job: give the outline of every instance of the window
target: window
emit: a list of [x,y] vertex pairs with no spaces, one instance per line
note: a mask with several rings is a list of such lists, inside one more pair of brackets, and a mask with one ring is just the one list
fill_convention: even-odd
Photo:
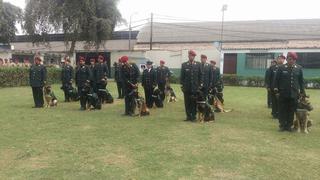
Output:
[[316,68],[320,68],[320,53],[298,53],[297,52],[298,56],[297,64],[301,65],[304,68],[312,69]]
[[274,54],[272,53],[249,53],[247,54],[246,55],[246,68],[253,69],[266,69],[270,63],[274,58]]

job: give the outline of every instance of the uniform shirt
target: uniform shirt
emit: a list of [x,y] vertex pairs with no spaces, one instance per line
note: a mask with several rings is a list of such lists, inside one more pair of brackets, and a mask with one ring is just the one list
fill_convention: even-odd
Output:
[[114,77],[116,82],[121,82],[122,81],[120,68],[120,64],[116,63],[114,65]]
[[279,67],[279,65],[273,65],[269,67],[266,73],[265,82],[266,80],[266,87],[271,89],[272,91],[274,88],[274,83],[277,71],[278,71]]
[[73,68],[72,66],[68,64],[69,65],[65,65],[62,69],[61,76],[61,80],[63,84],[67,83],[71,83],[70,82],[73,78]]
[[301,93],[305,93],[304,87],[304,83],[302,67],[296,64],[295,63],[292,67],[286,64],[284,65],[280,65],[275,78],[274,87],[278,89],[279,92],[281,97],[292,98],[297,98],[300,92]]
[[93,77],[95,82],[97,83],[101,83],[102,79],[103,79],[107,80],[107,76],[109,72],[108,68],[106,63],[99,63],[95,65],[93,71]]
[[76,78],[76,82],[77,86],[83,87],[87,81],[91,81],[92,79],[92,75],[91,71],[89,67],[85,65],[80,65],[77,70],[75,80]]
[[158,66],[156,70],[157,82],[160,83],[166,83],[166,79],[170,77],[170,72],[168,67],[164,66],[163,67],[159,66],[159,68]]
[[203,86],[207,88],[211,86],[212,84],[212,76],[213,78],[212,71],[212,66],[210,64],[206,63],[200,63],[200,65],[202,73],[202,78]]
[[43,87],[47,78],[47,72],[46,67],[40,64],[38,65],[34,64],[30,67],[29,74],[29,82],[31,87]]
[[202,83],[202,73],[201,69],[200,64],[199,62],[193,61],[191,62],[189,61],[182,64],[181,71],[180,82],[182,86],[184,92],[193,93],[195,93],[199,88]]
[[138,83],[138,79],[140,75],[140,71],[138,67],[135,63],[131,63],[127,65],[122,65],[121,70],[121,75],[122,81],[126,87],[130,86],[130,84],[136,84]]
[[142,78],[142,86],[145,88],[151,88],[156,86],[157,81],[156,70],[155,70],[152,68],[148,69],[146,69],[143,71]]
[[218,91],[221,92],[223,88],[223,82],[221,78],[220,70],[221,69],[215,66],[213,67],[212,68],[212,72],[213,70],[212,75],[213,75],[212,80],[212,85],[215,89],[216,87]]

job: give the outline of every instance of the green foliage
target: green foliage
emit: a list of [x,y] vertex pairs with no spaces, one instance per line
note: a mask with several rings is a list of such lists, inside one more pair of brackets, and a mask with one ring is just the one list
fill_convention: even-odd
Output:
[[50,33],[63,32],[65,36],[65,42],[67,43],[71,42],[70,52],[74,51],[76,41],[82,40],[87,42],[87,46],[95,46],[97,49],[103,41],[111,37],[111,34],[117,22],[121,21],[121,15],[117,7],[117,0],[45,0],[47,1],[39,0],[30,0],[26,7],[24,19],[25,21],[24,28],[26,31],[32,38],[34,42],[42,42],[47,41],[47,35]]
[[[19,67],[8,67],[4,68],[0,68],[0,87],[10,87],[25,86],[29,85],[29,68]],[[61,75],[61,69],[57,68],[47,68],[47,83],[52,84],[56,83],[60,83]]]
[[9,44],[15,37],[15,33],[17,30],[15,24],[20,21],[21,21],[22,14],[22,10],[18,7],[6,2],[4,2],[4,4],[2,0],[0,2],[0,43]]
[[[255,76],[249,77],[245,76],[229,75],[223,75],[223,81],[225,85],[238,86],[257,87],[264,87],[265,85],[264,79],[263,77]],[[308,88],[312,88],[319,89],[320,87],[320,78],[309,78],[305,79],[305,86]]]

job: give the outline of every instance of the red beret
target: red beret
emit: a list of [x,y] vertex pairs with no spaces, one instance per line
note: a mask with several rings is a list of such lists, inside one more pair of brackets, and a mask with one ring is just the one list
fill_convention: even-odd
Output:
[[297,60],[298,58],[298,57],[297,53],[293,52],[288,52],[287,57],[287,58],[291,57],[292,59]]
[[165,64],[165,61],[164,60],[160,60],[160,64]]
[[121,62],[124,63],[128,62],[129,59],[128,56],[122,56],[120,59]]
[[212,60],[211,59],[210,63],[216,64],[216,61]]
[[278,55],[278,58],[286,59],[287,58],[283,55]]
[[196,56],[196,52],[192,50],[189,50],[188,53],[189,55]]
[[202,58],[208,59],[207,58],[207,56],[202,54],[201,57]]

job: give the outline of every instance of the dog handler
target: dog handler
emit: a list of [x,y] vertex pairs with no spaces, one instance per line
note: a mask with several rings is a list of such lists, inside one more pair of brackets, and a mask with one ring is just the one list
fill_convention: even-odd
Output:
[[69,57],[65,57],[65,59],[61,62],[65,65],[63,65],[61,74],[62,88],[64,92],[65,100],[65,102],[69,102],[71,97],[69,95],[69,91],[71,86],[72,88],[72,81],[74,72],[73,68],[70,64],[70,59]]
[[181,69],[180,84],[181,82],[181,90],[183,90],[186,115],[187,117],[185,121],[196,121],[196,112],[197,114],[196,107],[196,93],[200,86],[202,86],[202,73],[200,65],[200,63],[194,60],[196,55],[195,51],[189,49],[188,54],[188,61],[183,63]]
[[79,65],[77,69],[75,77],[76,81],[76,85],[78,86],[78,89],[80,97],[80,106],[81,104],[80,110],[86,110],[86,106],[87,96],[83,90],[87,82],[88,85],[92,79],[92,75],[91,71],[89,67],[85,65],[85,59],[84,57],[80,57],[79,61]]
[[30,67],[29,74],[29,81],[30,85],[32,88],[33,97],[35,105],[33,108],[42,108],[44,105],[43,88],[46,83],[47,76],[47,72],[46,67],[41,64],[42,59],[38,56],[37,55],[34,59],[34,64]]
[[157,75],[157,81],[158,87],[161,92],[160,96],[161,96],[162,101],[164,101],[165,97],[165,88],[168,83],[169,83],[169,79],[171,74],[169,69],[166,65],[165,67],[165,62],[164,60],[160,60],[160,65],[161,66],[157,67],[156,71]]
[[134,63],[129,63],[128,60],[129,60],[128,56],[123,56],[120,58],[122,65],[120,70],[121,72],[121,76],[123,84],[125,100],[125,111],[124,115],[129,116],[135,115],[134,114],[133,110],[134,111],[132,106],[130,106],[134,103],[132,101],[134,100],[130,94],[134,90],[138,88],[138,79],[140,75],[140,72],[138,66]]
[[156,88],[157,84],[156,82],[157,82],[156,72],[153,68],[152,66],[153,62],[149,61],[146,62],[147,68],[143,71],[142,78],[142,85],[144,89],[146,102],[148,108],[152,108],[154,103],[153,98],[152,96],[155,88]]
[[304,83],[302,67],[296,64],[297,58],[298,60],[298,55],[294,52],[289,52],[287,55],[287,64],[281,65],[278,70],[276,74],[275,86],[274,90],[279,97],[279,115],[278,117],[280,125],[279,126],[279,131],[292,131],[291,126],[292,128],[294,117],[294,113],[297,108],[297,100],[300,95],[305,95]]

